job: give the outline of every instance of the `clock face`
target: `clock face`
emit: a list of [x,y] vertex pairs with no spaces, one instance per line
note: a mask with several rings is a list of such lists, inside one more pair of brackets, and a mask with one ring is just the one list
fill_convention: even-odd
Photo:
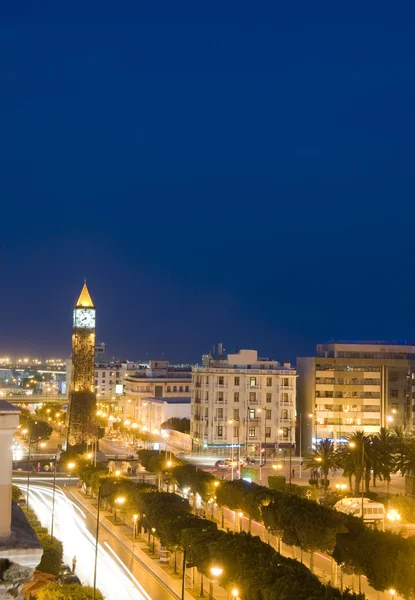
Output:
[[74,323],[73,323],[75,327],[90,328],[95,328],[95,310],[91,309],[80,308],[74,310]]

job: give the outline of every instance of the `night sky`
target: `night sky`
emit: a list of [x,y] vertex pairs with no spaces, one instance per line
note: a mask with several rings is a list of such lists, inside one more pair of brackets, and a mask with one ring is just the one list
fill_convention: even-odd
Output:
[[85,276],[97,308],[98,340],[106,342],[109,354],[133,359],[165,356],[173,361],[195,361],[218,340],[231,352],[237,347],[259,348],[260,353],[282,361],[313,352],[316,343],[330,339],[409,339],[415,336],[414,226],[415,222],[415,9],[413,3],[259,2],[119,2],[95,1],[63,3],[54,1],[2,3],[0,8],[1,210],[0,352],[67,356],[70,352],[71,312]]

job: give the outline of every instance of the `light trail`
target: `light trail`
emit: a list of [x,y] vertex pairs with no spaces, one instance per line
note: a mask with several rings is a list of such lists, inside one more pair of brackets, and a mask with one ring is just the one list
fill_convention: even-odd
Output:
[[[84,584],[93,585],[93,579],[95,537],[87,528],[85,513],[58,488],[56,488],[55,503],[55,516],[54,533],[58,539],[62,539],[64,546],[64,561],[71,566],[73,555],[77,558],[76,573]],[[107,600],[151,600],[151,597],[147,594],[125,566],[121,568],[119,562],[123,564],[117,556],[115,552],[110,549],[108,544],[104,542],[104,545],[99,544],[98,553],[97,587],[101,590]],[[43,526],[50,528],[51,520],[52,492],[51,488],[31,483],[30,490],[30,502]],[[106,534],[100,532],[101,540]]]

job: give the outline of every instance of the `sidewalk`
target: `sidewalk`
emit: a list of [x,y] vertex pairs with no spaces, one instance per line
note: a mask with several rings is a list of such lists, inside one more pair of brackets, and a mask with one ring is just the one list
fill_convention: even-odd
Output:
[[[155,548],[155,557],[150,551],[147,541],[147,534],[139,535],[134,543],[132,526],[124,525],[113,525],[113,516],[110,512],[100,509],[100,524],[108,531],[115,536],[122,545],[132,552],[135,559],[162,581],[173,591],[177,598],[181,598],[182,576],[181,572],[182,564],[182,553],[177,552],[177,575],[173,574],[173,569],[171,565],[162,566],[157,558],[159,554],[159,545],[156,539]],[[185,600],[193,600],[200,597],[201,576],[195,567],[187,570],[185,585]],[[65,490],[66,494],[71,495],[96,520],[97,500],[87,497],[78,490]],[[214,589],[214,600],[228,600],[227,591],[215,584]],[[203,577],[204,596],[208,598],[209,588],[209,580]],[[170,558],[170,564],[173,559],[173,553]]]

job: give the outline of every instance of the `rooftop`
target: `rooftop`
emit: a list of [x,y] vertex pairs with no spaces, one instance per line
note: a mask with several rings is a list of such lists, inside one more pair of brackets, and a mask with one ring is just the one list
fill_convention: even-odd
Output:
[[158,403],[177,404],[190,404],[191,402],[191,398],[189,397],[147,397],[142,399],[144,400],[142,401],[154,402]]
[[0,413],[19,413],[20,409],[17,407],[11,404],[5,400],[0,400]]
[[12,509],[11,535],[5,539],[0,539],[0,554],[3,550],[28,549],[40,549],[42,548],[36,534],[30,525],[22,509],[13,501]]

